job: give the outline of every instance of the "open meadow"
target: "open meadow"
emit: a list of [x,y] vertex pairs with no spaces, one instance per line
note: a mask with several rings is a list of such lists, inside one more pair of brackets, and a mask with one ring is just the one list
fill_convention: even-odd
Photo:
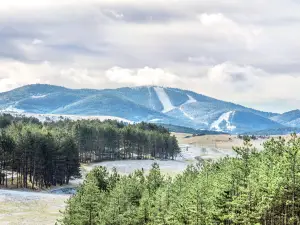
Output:
[[20,191],[0,190],[0,224],[2,225],[6,224],[15,225],[32,225],[55,224],[56,219],[60,218],[60,213],[59,211],[64,209],[65,205],[65,201],[68,199],[69,195],[62,195],[42,193],[29,192],[25,191]]
[[[179,133],[174,133],[174,134],[177,138],[180,144],[186,144],[194,147],[201,148],[213,148],[225,150],[232,150],[233,147],[238,147],[243,145],[243,140],[238,138],[237,135],[231,135],[227,134],[221,135],[209,135],[197,136],[193,136],[189,134]],[[257,149],[262,149],[262,144],[268,139],[264,139],[260,138],[259,139],[250,141],[254,147],[259,148]]]

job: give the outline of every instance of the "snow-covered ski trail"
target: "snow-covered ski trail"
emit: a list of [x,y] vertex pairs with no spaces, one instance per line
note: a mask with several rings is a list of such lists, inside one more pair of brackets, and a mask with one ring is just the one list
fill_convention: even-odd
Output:
[[163,106],[163,108],[164,108],[162,112],[165,113],[170,111],[174,109],[175,108],[177,108],[172,105],[172,104],[169,98],[169,97],[165,91],[164,88],[158,87],[154,87],[154,89],[160,101]]

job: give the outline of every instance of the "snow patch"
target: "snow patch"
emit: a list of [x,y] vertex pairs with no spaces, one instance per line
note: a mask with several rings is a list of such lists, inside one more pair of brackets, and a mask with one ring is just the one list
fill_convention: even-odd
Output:
[[180,110],[184,115],[185,116],[191,120],[194,120],[194,118],[190,115],[184,111],[183,107],[178,108],[180,109]]
[[23,113],[24,111],[25,110],[18,109],[13,106],[10,106],[2,110],[0,110],[0,112],[4,113],[2,112],[6,113],[4,112],[9,113]]
[[234,116],[235,112],[236,111],[228,111],[230,112],[223,113],[217,120],[212,123],[210,129],[213,130],[219,131],[223,131],[222,127],[221,129],[220,127],[221,123],[223,123],[225,120],[226,126],[226,130],[232,131],[237,128],[235,127],[237,126],[232,125],[230,119]]
[[32,99],[36,99],[43,98],[47,97],[47,95],[35,95],[31,96]]
[[47,198],[51,198],[55,197],[55,195],[50,193],[44,192],[37,192],[25,190],[16,190],[18,191],[12,190],[0,190],[0,201],[3,200],[26,202],[28,201],[35,200],[43,199]]
[[190,100],[188,100],[183,104],[179,107],[180,111],[188,118],[192,120],[194,120],[194,118],[185,111],[184,110],[184,106],[188,104],[195,103],[198,101],[196,100],[192,97],[189,95],[187,95],[189,99]]
[[187,95],[189,99],[188,101],[183,104],[185,105],[186,104],[195,103],[198,101],[192,97],[193,96]]
[[162,120],[160,119],[153,119],[149,120],[150,124],[152,122],[157,122]]
[[91,171],[94,168],[98,166],[103,166],[107,168],[110,172],[115,167],[117,171],[122,174],[127,174],[127,175],[134,172],[134,171],[143,169],[146,173],[152,168],[152,164],[156,162],[157,163],[159,164],[161,171],[171,174],[177,174],[183,172],[190,163],[189,162],[173,160],[165,160],[167,161],[161,160],[124,160],[120,161],[110,161],[92,164],[91,164],[86,167],[87,171]]
[[184,108],[185,105],[197,102],[192,96],[188,95],[187,95],[189,99],[184,103],[178,107],[173,106],[171,102],[169,97],[165,91],[164,88],[158,87],[154,87],[155,92],[156,92],[158,97],[164,108],[162,112],[165,113],[166,113],[174,109],[178,109],[177,108],[183,113],[185,117],[189,118],[190,120],[194,120],[194,118],[185,111]]
[[165,91],[164,88],[158,87],[154,87],[154,89],[158,97],[164,108],[162,112],[165,113],[170,111],[176,108],[176,107],[173,106],[169,98],[169,97]]
[[153,110],[155,110],[155,107],[153,103],[152,93],[150,89],[150,87],[146,87],[148,88],[149,98],[149,107]]

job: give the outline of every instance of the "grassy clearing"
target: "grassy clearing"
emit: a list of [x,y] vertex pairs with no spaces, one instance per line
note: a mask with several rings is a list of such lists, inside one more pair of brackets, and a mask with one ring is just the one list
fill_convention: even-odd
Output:
[[[201,148],[199,147],[214,148],[226,150],[231,150],[233,146],[234,147],[239,147],[243,145],[243,140],[239,139],[238,139],[236,135],[213,135],[197,136],[193,137],[191,134],[179,133],[174,133],[180,144],[187,144],[196,147]],[[261,149],[262,149],[262,144],[267,140],[263,139],[258,139],[251,142],[256,148]],[[278,136],[273,136],[276,137]]]
[[0,190],[0,218],[1,224],[22,225],[46,225],[55,224],[56,220],[61,216],[59,211],[64,209],[65,205],[65,201],[69,198],[67,195],[54,195],[38,193],[17,191],[8,191]]

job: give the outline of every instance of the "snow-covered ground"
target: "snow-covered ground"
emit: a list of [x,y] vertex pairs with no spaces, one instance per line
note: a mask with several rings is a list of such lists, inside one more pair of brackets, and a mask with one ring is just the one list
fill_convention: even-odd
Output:
[[[55,195],[45,192],[37,192],[25,190],[23,191],[4,190],[0,189],[0,202],[5,200],[6,201],[11,201],[9,200],[22,202],[27,201],[35,201],[40,199],[51,198],[49,199],[56,197]],[[66,196],[64,195],[60,195],[59,197]]]
[[235,126],[231,124],[231,117],[232,119],[236,111],[229,111],[231,112],[227,112],[221,115],[217,120],[213,122],[210,128],[210,129],[218,131],[222,131],[225,129],[220,127],[222,123],[226,122],[226,129],[224,130],[232,131],[237,128]]
[[100,166],[108,167],[106,168],[111,171],[114,166],[120,174],[129,174],[139,169],[139,170],[143,169],[146,172],[150,170],[153,163],[156,162],[158,163],[162,171],[167,174],[176,174],[181,172],[185,170],[187,163],[186,163],[182,161],[171,161],[151,160],[125,160],[121,161],[113,161],[98,163],[93,164],[87,167],[87,170],[91,170],[95,167]]
[[184,105],[188,104],[195,103],[198,101],[196,100],[192,97],[193,96],[187,95],[189,99],[188,101],[183,104]]
[[174,109],[175,108],[172,104],[169,98],[169,97],[165,91],[164,88],[160,87],[154,87],[154,89],[159,99],[163,106],[164,107],[163,112],[164,113],[168,112]]
[[107,120],[116,120],[120,122],[130,123],[134,123],[131,121],[123,118],[111,116],[87,116],[73,115],[53,114],[43,114],[27,113],[20,111],[16,111],[19,109],[12,109],[10,110],[6,109],[0,111],[0,115],[2,113],[9,113],[15,116],[26,117],[32,117],[37,119],[42,122],[48,121],[50,118],[50,121],[58,121],[63,119],[78,120],[98,120],[102,121]]
[[49,95],[35,95],[31,96],[32,99],[36,99],[43,98],[47,97]]
[[129,174],[139,169],[139,170],[143,169],[146,173],[150,170],[152,165],[154,162],[158,163],[163,173],[171,175],[174,175],[184,171],[188,165],[197,163],[199,159],[210,159],[215,160],[227,156],[235,156],[235,153],[231,150],[223,150],[215,148],[209,147],[210,148],[202,147],[197,147],[190,145],[180,145],[182,151],[180,155],[174,160],[133,160],[111,161],[103,162],[99,163],[95,163],[85,167],[86,170],[89,171],[98,166],[102,166],[107,167],[110,171],[115,167],[119,173],[125,174]]
[[[178,107],[176,107],[172,104],[170,99],[168,95],[162,87],[154,87],[154,89],[160,101],[164,108],[162,112],[165,113],[166,113],[175,109],[179,109],[183,114],[183,115],[191,120],[194,120],[194,118],[185,111],[184,108],[185,105],[197,102],[192,96],[188,95],[187,96],[189,99],[184,103]],[[152,122],[151,120],[150,122]]]
[[187,95],[189,99],[189,100],[180,106],[179,107],[180,111],[188,118],[192,120],[193,120],[195,119],[184,110],[184,106],[188,104],[195,103],[197,102],[194,98],[189,95]]

